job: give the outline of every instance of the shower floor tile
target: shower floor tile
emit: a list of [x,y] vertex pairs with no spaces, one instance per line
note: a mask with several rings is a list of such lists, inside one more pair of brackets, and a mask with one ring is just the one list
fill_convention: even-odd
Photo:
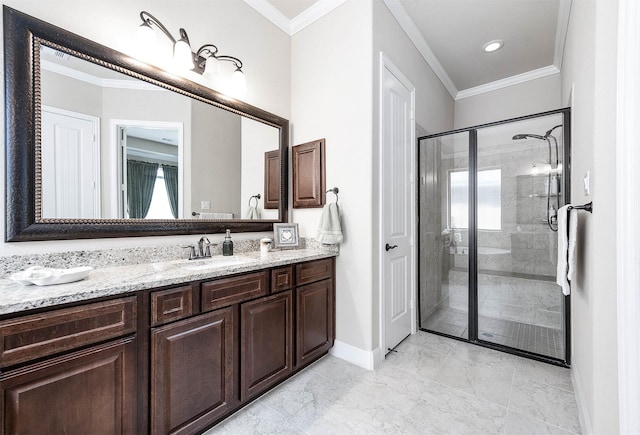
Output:
[[[558,359],[564,359],[564,343],[562,331],[558,329],[534,325],[510,320],[479,316],[478,323],[478,338],[482,340]],[[432,331],[458,337],[467,338],[467,327],[468,317],[467,313],[448,308],[435,310],[426,320],[421,323],[421,328]]]

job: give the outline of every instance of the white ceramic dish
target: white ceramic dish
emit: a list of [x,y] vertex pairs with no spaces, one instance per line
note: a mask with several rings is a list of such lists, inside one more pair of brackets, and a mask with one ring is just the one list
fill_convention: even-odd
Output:
[[81,280],[87,277],[93,268],[87,266],[68,269],[58,269],[44,268],[40,266],[34,266],[24,271],[12,275],[11,279],[23,285],[30,285],[34,284],[41,286],[60,284],[73,282]]

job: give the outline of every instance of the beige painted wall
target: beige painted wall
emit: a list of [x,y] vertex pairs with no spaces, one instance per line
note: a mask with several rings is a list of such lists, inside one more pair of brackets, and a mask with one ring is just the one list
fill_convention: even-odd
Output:
[[560,74],[554,74],[542,78],[473,96],[456,100],[454,125],[455,129],[470,127],[487,123],[558,109],[567,106],[561,103],[560,96]]
[[[185,211],[186,217],[190,217],[192,211],[217,212],[231,212],[235,218],[240,218],[241,204],[241,117],[234,113],[219,109],[199,101],[192,101],[191,106],[192,140],[190,173],[191,183],[191,200],[190,209]],[[201,210],[200,205],[203,200],[210,201],[211,208],[207,210]]]
[[[215,43],[223,54],[229,54],[239,57],[243,62],[248,91],[242,99],[251,104],[289,119],[291,99],[290,74],[290,37],[242,1],[226,1],[192,0],[188,2],[128,0],[88,1],[64,0],[4,0],[4,4],[117,50],[131,54],[133,46],[131,42],[140,23],[139,12],[146,9],[158,18],[176,35],[180,27],[186,28],[193,44]],[[164,237],[141,237],[114,239],[92,240],[90,244],[81,240],[42,242],[0,243],[0,256],[77,250],[118,248],[167,244],[188,244],[197,240],[197,236],[168,236]],[[0,153],[0,179],[4,180],[4,153]],[[0,218],[1,236],[0,240],[4,240],[4,213]],[[213,241],[222,240],[223,234],[210,237]],[[189,78],[200,80],[196,73],[188,73]],[[0,191],[0,200],[4,205],[4,187]],[[211,21],[206,17],[215,17],[215,25],[211,25]],[[4,87],[0,98],[4,101]]]
[[[326,138],[326,169],[327,189],[336,186],[340,188],[340,204],[344,242],[341,246],[341,253],[337,260],[337,339],[363,350],[372,350],[372,265],[370,260],[372,245],[372,95],[372,16],[371,3],[354,0],[350,0],[292,37],[292,144],[299,144],[322,138]],[[300,224],[300,236],[315,237],[321,209],[294,209],[291,220]]]
[[[251,119],[244,117],[241,123],[242,148],[241,191],[241,217],[245,218],[248,212],[250,197],[260,193],[261,197],[258,203],[262,219],[277,219],[278,215],[278,209],[264,209],[265,197],[265,152],[272,151],[278,149],[279,131],[275,128]],[[251,204],[255,206],[255,200],[251,200]]]
[[[432,133],[450,130],[453,128],[454,101],[448,92],[381,0],[374,0],[373,5],[373,53],[372,66],[374,79],[373,98],[373,210],[378,211],[380,204],[380,187],[378,181],[380,177],[380,143],[379,138],[380,88],[380,52],[384,53],[415,87],[415,122],[419,126],[418,130],[425,130]],[[374,250],[371,256],[374,274],[373,279],[373,349],[380,347],[380,292],[378,274],[380,265],[378,252],[385,242],[379,238],[379,213],[373,212],[372,235]]]
[[[434,132],[453,128],[453,100],[381,1],[365,2],[350,0],[315,23],[292,37],[292,143],[297,144],[325,137],[327,154],[327,188],[339,186],[343,230],[345,237],[337,263],[337,340],[365,352],[375,352],[379,345],[378,265],[376,257],[378,194],[378,142],[379,56],[382,49],[416,86],[416,117],[419,124]],[[300,223],[301,236],[314,237],[321,209],[300,209],[292,211],[293,221]]]
[[[616,138],[616,74],[617,0],[573,0],[562,72],[562,101],[566,106],[573,100],[572,151],[572,203],[595,202],[593,215],[581,214],[580,223],[581,257],[578,268],[578,274],[572,293],[573,371],[582,413],[585,433],[603,434],[618,433],[616,269],[616,217],[615,150]],[[584,196],[581,179],[588,170],[591,175],[591,196]]]

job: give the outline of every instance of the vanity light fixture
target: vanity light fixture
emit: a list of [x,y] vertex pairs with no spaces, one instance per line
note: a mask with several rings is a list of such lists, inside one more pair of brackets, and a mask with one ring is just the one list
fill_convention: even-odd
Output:
[[497,39],[498,40],[493,40],[486,43],[482,46],[483,51],[487,52],[488,53],[496,51],[502,48],[504,44],[504,41]]
[[156,35],[151,25],[158,27],[162,32],[173,44],[173,57],[175,65],[179,68],[196,72],[217,85],[222,78],[220,71],[220,61],[232,62],[235,68],[229,80],[235,94],[240,94],[246,92],[246,84],[242,68],[243,64],[238,58],[231,56],[218,54],[218,47],[212,44],[206,44],[202,46],[194,53],[191,47],[187,33],[184,28],[179,28],[180,39],[176,39],[160,21],[148,12],[141,10],[140,15],[142,22],[138,30],[138,39],[147,47],[155,43]]

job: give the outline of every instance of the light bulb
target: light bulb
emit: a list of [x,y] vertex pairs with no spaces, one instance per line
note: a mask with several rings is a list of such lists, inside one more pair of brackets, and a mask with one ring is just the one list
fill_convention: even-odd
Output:
[[192,70],[195,66],[193,60],[190,44],[183,39],[180,39],[175,43],[174,48],[174,60],[175,66],[181,69],[185,69]]
[[214,83],[218,82],[220,78],[220,63],[213,55],[207,58],[203,75],[206,79]]
[[155,32],[148,23],[145,22],[138,27],[137,34],[138,43],[140,47],[149,48],[155,44],[156,40],[156,36]]
[[231,84],[234,94],[239,95],[243,95],[246,91],[246,83],[244,75],[240,68],[237,68],[233,73],[231,79]]

